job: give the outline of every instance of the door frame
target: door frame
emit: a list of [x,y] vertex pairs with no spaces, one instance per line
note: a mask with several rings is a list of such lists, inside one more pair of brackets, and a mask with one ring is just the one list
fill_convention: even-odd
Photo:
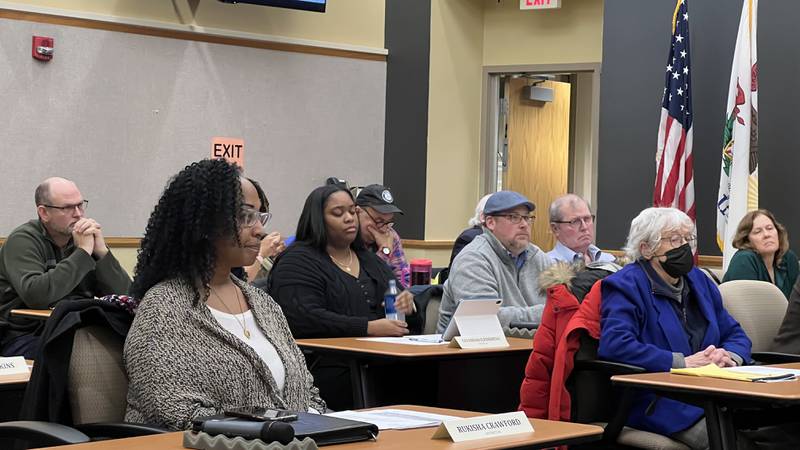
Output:
[[[572,94],[570,117],[570,152],[568,190],[583,197],[596,209],[598,178],[600,94],[600,85],[601,63],[574,63],[567,64],[499,65],[483,66],[482,75],[481,124],[479,186],[481,196],[496,191],[498,119],[500,107],[500,76],[507,74],[521,73],[536,74],[569,73],[578,75],[572,85]],[[579,111],[576,106],[579,101],[584,105],[587,99],[583,97],[586,86],[590,88],[588,101],[589,107],[588,118],[585,111]],[[572,126],[576,121],[580,122],[589,121],[588,127]],[[575,146],[578,140],[589,145],[582,145],[580,149]]]

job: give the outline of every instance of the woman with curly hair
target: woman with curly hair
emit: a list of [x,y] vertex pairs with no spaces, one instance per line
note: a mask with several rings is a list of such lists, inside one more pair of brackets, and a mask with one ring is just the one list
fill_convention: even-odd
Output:
[[776,285],[788,299],[800,271],[797,255],[789,249],[788,233],[783,225],[777,221],[770,211],[763,209],[747,212],[739,224],[731,245],[739,250],[733,255],[722,282],[741,279],[765,281]]
[[305,360],[293,339],[280,308],[268,295],[233,276],[230,269],[252,265],[258,252],[268,214],[258,212],[259,205],[246,206],[243,195],[252,187],[235,166],[221,160],[203,160],[187,166],[169,182],[150,217],[137,262],[131,294],[142,299],[125,344],[124,357],[129,379],[127,421],[151,424],[177,430],[189,428],[195,417],[220,414],[226,409],[249,406],[270,407],[304,411],[310,408],[324,412],[325,406],[306,367]]

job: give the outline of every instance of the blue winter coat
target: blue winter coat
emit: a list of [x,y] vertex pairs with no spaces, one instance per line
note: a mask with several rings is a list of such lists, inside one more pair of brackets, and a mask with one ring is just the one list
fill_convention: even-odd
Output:
[[[672,366],[674,351],[689,357],[692,353],[688,337],[669,298],[654,293],[649,278],[639,263],[628,264],[623,270],[604,279],[602,284],[601,331],[598,356],[602,359],[640,366],[651,372],[668,372]],[[750,361],[751,342],[741,327],[724,309],[718,287],[697,268],[693,268],[685,278],[689,285],[689,293],[698,304],[708,323],[707,329],[700,348],[704,349],[709,345],[721,347],[742,357],[745,362]],[[650,415],[645,415],[645,410],[656,397],[651,391],[639,391],[636,395],[627,424],[638,429],[668,435],[686,429],[702,417],[703,409],[666,398],[659,398]]]

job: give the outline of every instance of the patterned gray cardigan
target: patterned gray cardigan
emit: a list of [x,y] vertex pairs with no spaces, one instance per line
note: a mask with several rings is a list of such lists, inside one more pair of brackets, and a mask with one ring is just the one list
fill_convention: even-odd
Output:
[[255,321],[276,349],[286,369],[284,388],[279,392],[267,366],[252,348],[221,327],[204,302],[192,306],[193,291],[188,283],[174,279],[161,282],[149,289],[141,302],[125,343],[124,358],[129,379],[126,421],[150,424],[176,430],[190,429],[193,419],[199,416],[221,414],[223,409],[240,406],[259,406],[304,411],[311,407],[323,413],[325,406],[306,366],[305,358],[295,343],[281,309],[266,293],[232,277],[244,294],[252,310]]

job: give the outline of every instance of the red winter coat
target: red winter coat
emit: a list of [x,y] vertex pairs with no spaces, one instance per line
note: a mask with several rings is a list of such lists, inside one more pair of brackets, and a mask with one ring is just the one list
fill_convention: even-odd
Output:
[[580,345],[578,330],[586,330],[591,337],[598,340],[600,336],[600,280],[593,285],[581,304],[563,283],[547,289],[547,302],[543,312],[542,321],[534,337],[533,349],[525,370],[525,376],[520,391],[520,410],[524,411],[528,417],[564,421],[569,421],[571,402],[565,383],[574,366],[574,355]]

